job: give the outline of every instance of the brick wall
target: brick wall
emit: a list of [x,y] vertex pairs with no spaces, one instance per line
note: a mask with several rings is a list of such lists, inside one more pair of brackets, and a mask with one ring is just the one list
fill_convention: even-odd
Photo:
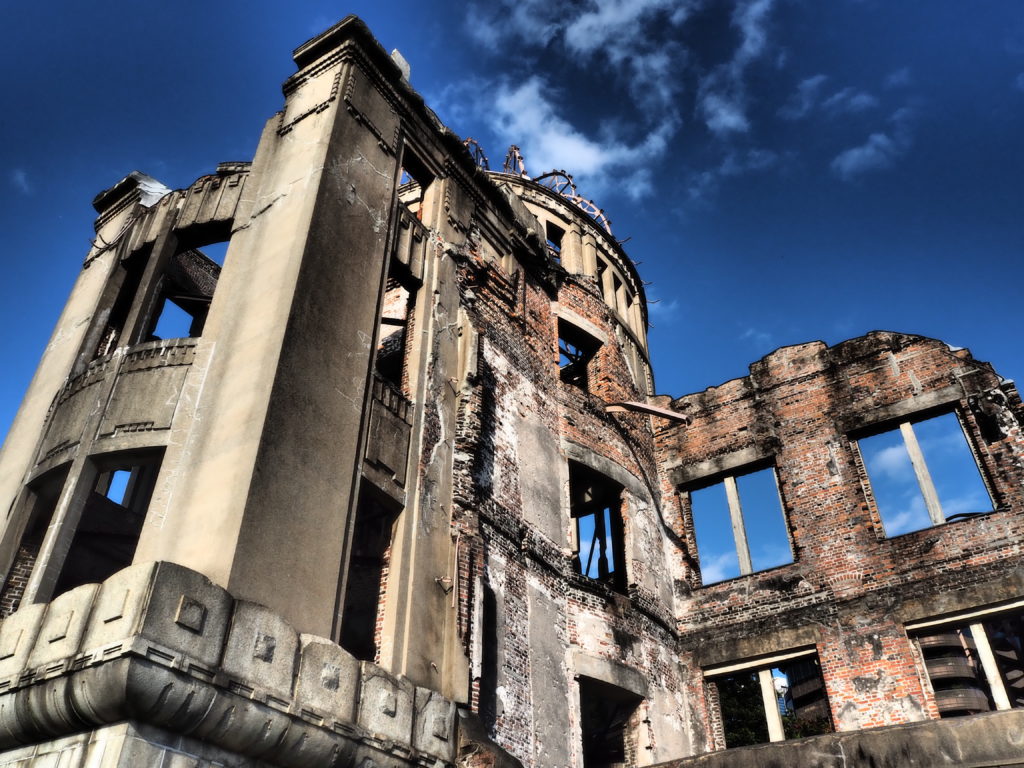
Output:
[[[560,275],[557,289],[526,269],[509,275],[491,260],[466,258],[459,268],[463,291],[473,292],[467,310],[480,337],[477,371],[459,411],[455,452],[455,525],[459,535],[463,614],[468,617],[465,635],[475,670],[470,703],[496,741],[527,765],[568,765],[579,755],[579,710],[570,655],[580,653],[637,671],[658,690],[659,702],[644,704],[629,727],[629,748],[643,764],[671,756],[672,739],[657,730],[676,730],[686,717],[684,684],[673,648],[675,627],[670,572],[661,520],[660,486],[650,418],[635,414],[605,414],[605,403],[642,399],[616,336],[615,320],[592,277]],[[576,573],[570,542],[574,526],[566,507],[566,459],[560,447],[567,442],[592,462],[609,462],[631,478],[621,511],[625,521],[629,594],[625,596]],[[558,365],[558,320],[552,301],[595,326],[607,338],[588,367],[588,389],[560,381]],[[523,452],[521,433],[528,429],[541,433],[541,441],[556,449],[552,463],[538,468]],[[536,480],[523,475],[540,470],[557,489],[544,510],[528,509],[532,497],[526,488]],[[561,722],[546,723],[543,688],[555,690],[569,704],[558,713]],[[530,617],[543,607],[560,618],[541,628]],[[493,599],[496,620],[488,627],[476,607]],[[546,679],[550,657],[539,648],[560,648],[554,663],[557,679]],[[557,728],[562,743],[556,746],[543,733]],[[488,595],[474,595],[476,582]],[[488,672],[492,657],[499,668]]]
[[[689,426],[658,424],[657,447],[667,493],[694,467],[726,467],[735,456],[768,456],[775,466],[795,563],[708,586],[701,586],[687,493],[667,495],[672,523],[684,547],[679,622],[683,649],[713,646],[734,650],[739,658],[781,649],[789,638],[812,639],[819,653],[834,721],[840,731],[937,717],[937,709],[916,648],[902,628],[912,600],[914,612],[940,612],[984,598],[1007,599],[1015,593],[1024,531],[1019,397],[988,365],[933,339],[890,333],[875,333],[829,348],[819,342],[780,349],[753,365],[749,376],[675,400],[660,397],[659,402],[692,417]],[[996,507],[988,514],[886,538],[856,444],[857,431],[887,424],[928,409],[958,412]],[[1002,410],[994,416],[979,411],[978,399],[994,391]],[[700,684],[699,652],[690,685]],[[714,717],[708,716],[708,731],[715,733]]]

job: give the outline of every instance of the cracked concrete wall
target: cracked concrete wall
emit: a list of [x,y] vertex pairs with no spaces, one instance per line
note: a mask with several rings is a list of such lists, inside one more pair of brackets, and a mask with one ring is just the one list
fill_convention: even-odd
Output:
[[[251,215],[235,222],[227,260],[196,357],[204,376],[197,384],[191,422],[167,448],[175,470],[162,476],[139,548],[139,558],[168,558],[199,569],[241,594],[280,609],[302,629],[328,635],[334,630],[334,602],[348,534],[352,472],[324,472],[323,455],[332,455],[332,467],[356,467],[378,307],[382,291],[388,221],[397,174],[396,147],[384,144],[356,118],[362,109],[394,135],[399,121],[380,94],[366,84],[368,75],[358,64],[329,49],[309,57],[286,85],[285,110],[268,122],[255,157],[247,190]],[[329,346],[320,342],[326,335],[337,340]]]

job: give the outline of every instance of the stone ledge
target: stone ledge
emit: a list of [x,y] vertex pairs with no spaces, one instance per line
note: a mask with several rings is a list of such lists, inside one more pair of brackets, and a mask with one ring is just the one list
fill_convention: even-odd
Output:
[[360,764],[364,757],[385,765],[451,766],[457,738],[454,703],[368,662],[360,662],[328,639],[299,634],[280,617],[258,604],[237,600],[200,574],[173,563],[145,563],[125,568],[101,584],[82,585],[47,604],[27,605],[0,624],[0,751],[34,744],[126,720],[152,725],[241,755],[288,767]]
[[814,766],[818,768],[937,768],[944,766],[963,768],[1010,768],[1024,765],[1024,710],[1012,710],[970,716],[830,734],[789,741],[726,750],[659,764],[656,768],[790,768],[794,766]]

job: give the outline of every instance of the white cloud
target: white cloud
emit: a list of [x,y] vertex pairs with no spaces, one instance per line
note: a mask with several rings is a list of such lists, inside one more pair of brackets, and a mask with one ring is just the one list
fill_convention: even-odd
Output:
[[566,12],[566,4],[555,0],[505,0],[494,4],[473,4],[468,7],[466,15],[466,28],[471,36],[486,47],[491,47],[507,36],[516,37],[539,46],[545,45],[558,30],[559,19]]
[[595,59],[608,65],[628,86],[635,102],[644,107],[669,108],[683,87],[683,79],[679,75],[686,63],[687,50],[679,44],[663,40],[650,33],[653,26],[681,27],[703,0],[590,0],[582,3],[571,0],[501,0],[495,3],[470,5],[467,12],[466,25],[470,35],[486,49],[495,49],[505,40],[536,49],[563,44],[567,52],[584,60]]
[[683,305],[678,298],[674,298],[669,300],[654,299],[648,301],[648,312],[652,321],[667,321],[675,317]]
[[613,182],[635,200],[649,193],[652,188],[651,174],[646,165],[663,155],[677,128],[676,120],[669,116],[655,127],[638,143],[627,144],[611,136],[598,140],[585,135],[559,114],[554,105],[555,100],[547,84],[538,76],[533,76],[515,86],[505,82],[493,88],[494,100],[487,116],[495,133],[502,139],[521,146],[528,171],[534,176],[551,169],[568,169],[586,188],[584,192],[591,195]]
[[822,103],[822,107],[832,115],[859,113],[878,106],[879,102],[874,96],[863,91],[858,91],[850,87],[846,87],[835,93]]
[[744,341],[749,340],[759,347],[765,347],[771,344],[773,338],[772,334],[766,331],[751,327],[749,327],[740,334],[739,339]]
[[733,16],[733,23],[740,28],[742,36],[741,45],[734,58],[734,62],[744,67],[763,53],[768,41],[766,28],[769,15],[774,5],[774,0],[748,0],[738,4]]
[[948,518],[959,513],[982,512],[992,509],[992,505],[991,500],[983,496],[979,493],[972,493],[966,495],[956,496],[951,498],[947,497],[942,498],[942,510],[945,517]]
[[12,170],[9,175],[9,181],[14,188],[25,195],[32,195],[32,187],[29,181],[27,173],[24,169],[18,168]]
[[898,149],[892,139],[884,133],[875,133],[870,135],[868,139],[864,144],[850,148],[842,152],[834,158],[831,164],[832,169],[842,180],[849,181],[868,172],[886,169],[892,165],[898,153]]
[[892,166],[896,160],[908,151],[911,144],[911,137],[909,125],[913,113],[907,108],[902,108],[891,116],[889,122],[891,126],[886,132],[873,132],[863,144],[842,151],[831,161],[831,170],[842,180],[851,181],[865,174],[886,169]]
[[731,22],[740,32],[740,43],[730,61],[718,67],[702,81],[698,95],[698,111],[710,131],[719,137],[748,132],[751,126],[746,115],[747,103],[744,79],[746,69],[766,52],[768,45],[768,22],[775,0],[738,0]]
[[746,115],[746,99],[741,87],[720,73],[705,80],[700,98],[700,112],[709,130],[717,136],[723,136],[734,133],[746,133],[751,127]]
[[888,446],[866,458],[870,475],[874,475],[878,478],[886,477],[892,480],[903,481],[913,481],[915,476],[909,456],[902,442],[896,445]]
[[708,584],[725,580],[739,575],[736,563],[736,555],[733,551],[719,554],[713,554],[706,558],[702,558],[701,567],[702,583]]
[[778,111],[779,116],[787,120],[797,120],[807,116],[816,105],[821,88],[829,78],[823,74],[818,74],[800,81],[796,90]]
[[676,0],[612,0],[604,2],[591,2],[585,10],[565,25],[565,41],[571,49],[577,52],[588,53],[609,47],[620,50],[641,36],[643,25],[657,17],[665,15],[668,21],[677,26],[686,21],[695,3]]
[[931,525],[931,520],[927,512],[923,498],[918,494],[909,499],[907,506],[895,513],[883,515],[883,525],[887,536],[891,537],[915,530],[926,528]]

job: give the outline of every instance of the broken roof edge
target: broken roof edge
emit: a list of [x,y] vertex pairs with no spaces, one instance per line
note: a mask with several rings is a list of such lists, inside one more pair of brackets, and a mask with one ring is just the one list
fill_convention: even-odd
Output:
[[92,204],[94,208],[101,216],[134,193],[138,194],[138,202],[146,207],[150,207],[172,191],[171,189],[158,180],[138,170],[134,170],[110,187],[100,192],[94,197]]
[[[293,60],[298,68],[284,83],[285,91],[294,79],[302,76],[303,71],[350,41],[358,45],[380,71],[408,109],[425,124],[436,132],[438,142],[467,178],[478,182],[480,192],[519,229],[517,233],[524,241],[537,240],[532,244],[543,254],[543,239],[531,238],[529,228],[515,212],[515,207],[501,189],[497,177],[507,178],[512,175],[484,170],[478,166],[462,137],[445,125],[420,94],[404,76],[401,68],[376,38],[363,20],[354,15],[349,15],[323,32],[308,40],[293,51]],[[647,315],[646,294],[643,290],[643,283],[631,261],[612,236],[607,236],[611,246],[620,254],[627,269],[631,271],[642,296],[645,320]],[[518,179],[553,195],[553,191],[529,178]],[[586,212],[581,210],[581,215],[586,216]]]
[[998,376],[993,366],[988,362],[975,359],[968,348],[951,345],[940,339],[925,335],[883,330],[872,330],[862,335],[841,341],[831,346],[822,340],[817,340],[780,346],[749,364],[747,374],[726,380],[716,385],[710,385],[702,390],[695,391],[678,396],[663,394],[652,395],[650,400],[662,406],[675,404],[697,395],[708,394],[729,386],[750,380],[759,366],[765,365],[773,358],[783,353],[800,348],[816,348],[820,351],[841,358],[852,359],[861,355],[856,350],[860,346],[873,342],[876,346],[883,346],[887,340],[893,346],[904,347],[914,343],[929,342],[944,346],[951,355],[988,369]]
[[612,252],[618,256],[623,268],[632,281],[635,292],[640,297],[645,328],[649,326],[649,314],[648,301],[644,284],[635,263],[624,250],[618,240],[588,213],[565,196],[532,178],[501,171],[488,170],[484,171],[496,185],[510,180],[548,197],[557,204],[561,205],[578,214],[582,220],[587,221],[596,235],[602,238]]

